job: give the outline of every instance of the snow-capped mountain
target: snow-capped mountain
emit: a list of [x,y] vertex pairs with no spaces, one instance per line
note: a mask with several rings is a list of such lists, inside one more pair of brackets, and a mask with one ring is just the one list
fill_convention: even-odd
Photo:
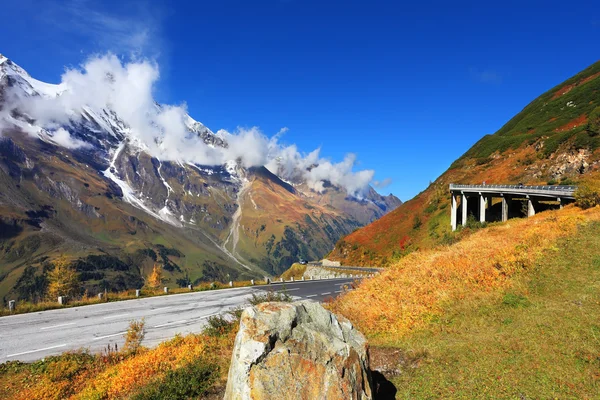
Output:
[[[33,267],[39,275],[44,263],[62,253],[75,259],[89,289],[104,287],[119,289],[137,286],[154,261],[163,263],[171,274],[170,284],[192,281],[268,275],[282,271],[298,258],[316,259],[327,253],[341,236],[380,217],[401,203],[394,196],[381,196],[370,188],[360,201],[338,186],[329,184],[320,192],[313,191],[305,182],[298,181],[292,186],[262,166],[248,166],[244,158],[245,147],[230,142],[231,136],[214,132],[179,109],[154,103],[144,109],[144,121],[136,121],[139,110],[129,113],[136,101],[124,102],[110,91],[107,102],[97,102],[94,93],[85,92],[75,99],[77,79],[55,85],[36,80],[14,62],[0,55],[0,183],[4,189],[0,195],[0,283],[0,295],[20,288],[5,282],[17,282],[26,268]],[[104,74],[96,91],[104,94],[119,77]],[[176,148],[172,136],[164,132],[172,120],[181,125]],[[188,144],[196,146],[193,152],[185,152]],[[217,160],[206,165],[197,160]],[[222,154],[243,155],[229,159]],[[181,157],[173,150],[181,149]]]

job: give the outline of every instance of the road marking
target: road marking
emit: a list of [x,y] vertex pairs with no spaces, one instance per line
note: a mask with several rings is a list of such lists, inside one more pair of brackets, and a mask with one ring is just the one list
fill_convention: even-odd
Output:
[[159,311],[171,308],[174,306],[167,306],[165,307],[153,309],[150,310],[152,311]]
[[162,327],[176,324],[183,323],[187,322],[187,320],[181,320],[179,321],[171,322],[154,326],[154,328],[158,328]]
[[91,340],[95,340],[94,341],[103,339],[116,336],[118,336],[123,335],[128,332],[125,331],[123,332],[99,337],[95,337]]
[[330,295],[331,293],[332,292],[328,292],[324,293],[321,293],[321,295]]
[[341,291],[335,291],[335,293],[341,293],[343,291],[339,290]]
[[104,317],[103,319],[110,319],[119,318],[124,316],[131,315],[128,313],[124,313],[126,314],[121,314],[117,315]]
[[307,298],[318,296],[315,294],[313,295],[308,295],[304,297],[308,297]]
[[291,289],[282,289],[278,291],[291,291],[300,290],[300,288],[293,288]]
[[47,327],[40,328],[40,330],[54,329],[56,328],[68,326],[77,324],[75,323],[66,323],[64,324],[63,324]]
[[50,350],[67,346],[66,344],[60,344],[62,345],[58,345],[45,348],[28,351],[7,355],[6,358],[23,355],[38,352],[43,351]]
[[218,313],[214,313],[212,314],[203,316],[198,319],[203,319],[216,315],[220,314]]

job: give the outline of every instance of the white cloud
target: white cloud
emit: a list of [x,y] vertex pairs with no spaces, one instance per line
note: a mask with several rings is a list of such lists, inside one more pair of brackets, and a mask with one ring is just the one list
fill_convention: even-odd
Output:
[[90,57],[80,68],[66,70],[62,77],[61,94],[55,97],[28,97],[19,99],[18,107],[36,120],[38,124],[51,131],[55,142],[71,149],[82,147],[82,142],[72,137],[63,127],[68,127],[70,119],[79,118],[82,107],[89,107],[93,110],[111,109],[128,125],[130,137],[142,145],[152,155],[162,160],[178,160],[206,165],[221,165],[230,160],[239,160],[244,167],[264,166],[284,179],[294,181],[303,180],[315,191],[322,192],[326,181],[344,188],[351,195],[361,197],[374,175],[373,170],[353,171],[357,157],[353,154],[347,155],[343,161],[336,163],[320,156],[320,148],[306,154],[300,154],[296,145],[284,146],[279,141],[288,129],[284,127],[270,139],[256,127],[238,129],[232,133],[222,130],[217,133],[229,144],[224,148],[207,146],[202,139],[190,133],[186,124],[188,119],[186,104],[157,106],[153,97],[153,90],[160,76],[158,65],[150,60],[139,60],[125,63],[113,54]]
[[52,140],[57,144],[64,147],[71,149],[84,148],[91,146],[87,143],[72,137],[68,131],[61,127],[55,131],[51,133],[52,135]]
[[391,184],[392,183],[392,179],[390,178],[386,178],[380,181],[379,180],[373,181],[373,186],[376,188],[381,189],[385,188]]
[[52,29],[60,31],[83,38],[92,43],[94,48],[112,51],[121,54],[137,57],[143,54],[157,57],[164,45],[161,38],[162,16],[164,12],[156,2],[150,3],[136,0],[114,4],[108,7],[102,2],[96,2],[89,0],[36,0],[32,5],[36,10],[43,9],[37,16]]

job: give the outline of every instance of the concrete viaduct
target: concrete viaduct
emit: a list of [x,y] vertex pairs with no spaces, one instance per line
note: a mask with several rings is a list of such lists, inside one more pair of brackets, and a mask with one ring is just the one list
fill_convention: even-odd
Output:
[[453,231],[457,229],[458,212],[457,197],[460,197],[460,205],[462,208],[462,225],[465,226],[467,222],[469,200],[478,200],[479,222],[486,222],[486,207],[491,207],[493,198],[502,198],[502,221],[507,221],[509,213],[509,204],[512,199],[527,201],[527,213],[529,217],[535,215],[537,206],[540,201],[556,201],[561,209],[564,204],[574,201],[574,193],[578,187],[572,186],[534,186],[512,185],[468,185],[450,184],[451,202],[451,223]]

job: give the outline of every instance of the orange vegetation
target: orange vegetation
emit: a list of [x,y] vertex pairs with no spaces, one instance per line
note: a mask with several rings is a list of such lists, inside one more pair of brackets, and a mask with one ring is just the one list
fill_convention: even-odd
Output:
[[579,81],[572,84],[566,85],[557,90],[554,94],[551,99],[553,100],[566,94],[576,87],[584,84],[600,76],[600,72],[593,74]]
[[414,252],[403,258],[377,277],[365,281],[354,291],[347,293],[331,304],[332,310],[348,317],[366,334],[393,338],[402,336],[440,314],[446,304],[463,299],[475,299],[511,286],[511,277],[531,268],[543,250],[550,249],[558,239],[574,233],[578,225],[593,220],[600,220],[600,211],[598,207],[584,212],[572,205],[562,210],[546,212],[531,218],[511,220],[507,223],[479,231],[451,246],[431,250]]
[[563,132],[571,130],[584,124],[587,123],[587,115],[583,114],[578,117],[570,121],[566,124],[560,127],[555,130],[557,132]]
[[[441,229],[448,232],[450,228],[450,196],[448,187],[449,183],[466,183],[473,184],[485,182],[489,184],[499,184],[522,181],[528,184],[546,184],[542,181],[523,177],[524,164],[529,160],[537,160],[534,146],[527,146],[509,151],[483,164],[478,164],[476,160],[468,160],[464,166],[448,170],[426,190],[382,218],[352,233],[340,240],[329,257],[341,261],[346,265],[379,266],[387,266],[392,260],[394,252],[402,252],[407,243],[414,243],[413,250],[417,247],[423,249],[430,248],[437,244],[429,236],[428,228],[431,218],[439,218]],[[416,216],[421,220],[421,228],[414,229]],[[424,210],[432,205],[438,204],[430,215]]]
[[224,385],[236,329],[229,334],[221,337],[214,337],[202,335],[190,335],[176,338],[161,344],[156,349],[144,349],[136,355],[126,355],[122,353],[116,353],[100,356],[91,356],[75,352],[71,358],[68,354],[46,362],[44,366],[37,371],[30,369],[28,373],[22,372],[14,375],[9,379],[14,385],[7,382],[0,388],[0,398],[25,400],[42,399],[117,399],[128,398],[145,385],[163,379],[168,371],[180,368],[201,357],[218,369],[221,375],[219,386]]

